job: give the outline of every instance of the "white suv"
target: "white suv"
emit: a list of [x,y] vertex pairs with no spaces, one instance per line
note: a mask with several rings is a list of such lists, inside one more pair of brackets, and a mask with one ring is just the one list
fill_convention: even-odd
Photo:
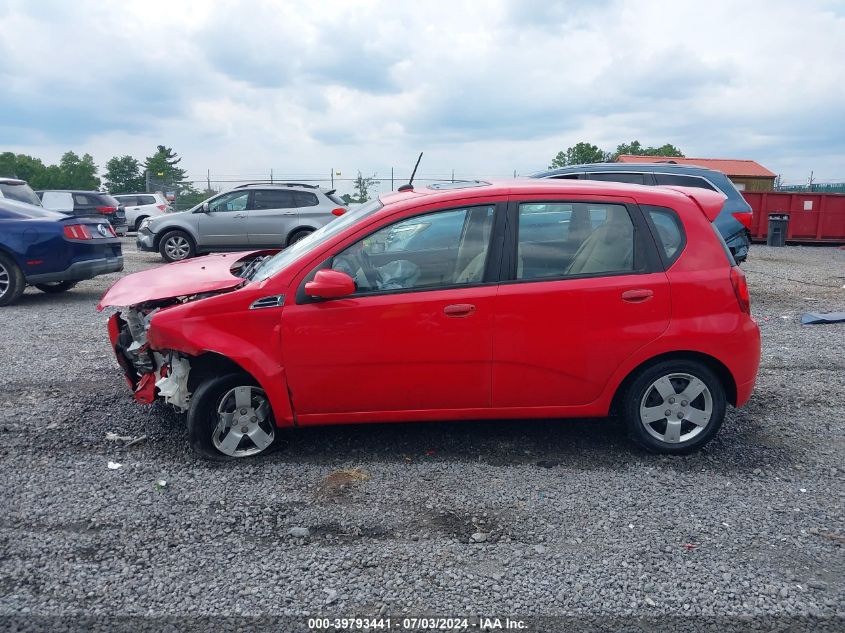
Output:
[[127,224],[131,228],[137,230],[144,219],[151,217],[156,217],[170,211],[170,204],[161,193],[133,193],[131,194],[120,194],[114,195],[125,208]]

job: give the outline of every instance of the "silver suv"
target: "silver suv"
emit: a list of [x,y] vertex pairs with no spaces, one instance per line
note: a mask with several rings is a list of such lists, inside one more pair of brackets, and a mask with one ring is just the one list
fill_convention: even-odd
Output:
[[209,252],[286,247],[348,211],[346,204],[331,191],[324,191],[315,185],[296,183],[249,183],[213,197],[187,211],[168,214],[143,220],[138,229],[136,243],[139,250],[157,252],[168,262],[178,261]]

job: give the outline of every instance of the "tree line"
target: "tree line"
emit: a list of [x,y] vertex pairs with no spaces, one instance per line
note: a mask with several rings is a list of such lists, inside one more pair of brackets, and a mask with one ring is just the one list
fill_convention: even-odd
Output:
[[34,190],[67,189],[90,190],[104,189],[113,194],[153,191],[172,192],[178,196],[179,206],[196,204],[217,192],[199,191],[189,182],[185,181],[186,171],[178,166],[182,159],[169,147],[158,145],[155,152],[142,161],[130,155],[115,156],[106,162],[102,178],[98,175],[99,169],[91,155],[85,152],[81,157],[71,150],[63,154],[58,163],[47,165],[39,158],[28,155],[9,152],[0,153],[0,177],[8,177],[26,180]]
[[573,165],[615,161],[621,155],[655,156],[674,157],[685,157],[680,149],[668,143],[658,147],[643,147],[637,139],[631,142],[619,144],[614,152],[604,150],[593,144],[586,142],[580,142],[564,151],[560,151],[553,159],[548,168],[553,169]]

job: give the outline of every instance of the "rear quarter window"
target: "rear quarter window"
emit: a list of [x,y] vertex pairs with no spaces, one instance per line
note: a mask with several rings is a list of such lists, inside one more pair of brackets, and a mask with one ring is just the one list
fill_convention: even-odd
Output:
[[654,173],[657,185],[681,186],[706,189],[714,191],[718,191],[715,187],[702,177],[694,176],[670,174]]
[[645,205],[643,209],[647,215],[660,256],[666,268],[676,261],[686,245],[686,237],[682,222],[674,210],[664,207]]
[[297,207],[319,206],[319,202],[317,196],[311,192],[294,191],[295,205]]

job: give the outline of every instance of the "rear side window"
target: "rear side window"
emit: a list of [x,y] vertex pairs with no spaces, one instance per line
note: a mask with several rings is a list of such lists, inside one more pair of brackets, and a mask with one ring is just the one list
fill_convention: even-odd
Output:
[[74,193],[72,194],[75,205],[95,205],[99,202],[90,196],[83,194]]
[[157,199],[151,195],[145,196],[138,196],[137,199],[138,200],[137,205],[152,205],[157,204]]
[[325,195],[334,203],[340,206],[346,206],[346,203],[334,193],[329,193]]
[[279,209],[294,208],[297,206],[294,198],[294,192],[285,190],[255,190],[254,195],[253,208],[257,210],[270,209]]
[[637,184],[644,185],[644,175],[640,173],[624,173],[603,172],[599,173],[587,173],[585,177],[590,180],[604,181]]
[[137,197],[133,196],[116,196],[116,199],[122,204],[127,207],[137,206],[140,204]]
[[686,238],[682,223],[676,213],[670,208],[646,205],[642,207],[651,221],[653,233],[659,249],[661,258],[667,268],[678,258],[686,243]]
[[580,175],[579,173],[572,173],[568,174],[563,174],[557,175],[552,178],[556,179],[579,179]]
[[312,193],[300,191],[294,191],[294,197],[297,208],[298,207],[318,206],[319,202],[317,196]]
[[703,178],[695,176],[668,174],[655,173],[656,184],[661,185],[680,186],[706,189],[714,191],[718,190]]
[[524,203],[519,206],[516,279],[533,279],[556,278],[580,275],[602,275],[630,273],[635,271],[635,254],[636,234],[634,225],[625,206],[613,204],[591,203]]

